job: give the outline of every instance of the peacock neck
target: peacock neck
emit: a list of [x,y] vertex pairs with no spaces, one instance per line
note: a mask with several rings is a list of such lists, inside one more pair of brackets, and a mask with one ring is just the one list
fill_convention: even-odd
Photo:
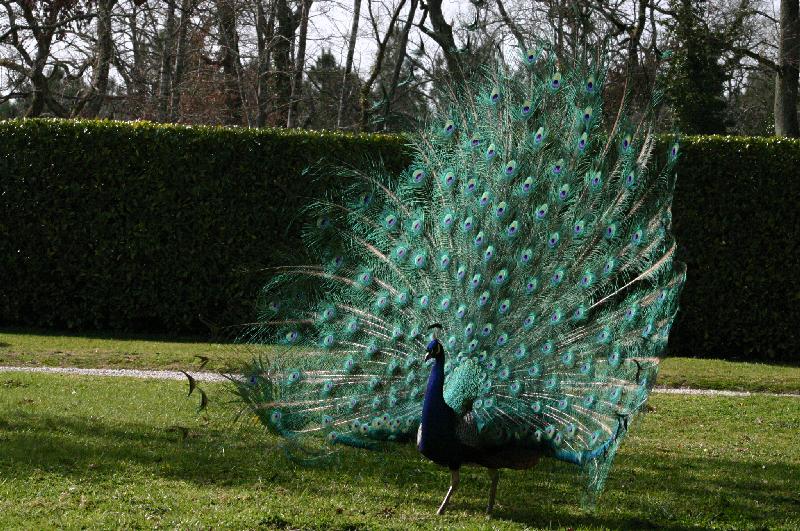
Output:
[[444,403],[443,393],[444,383],[444,357],[436,357],[428,379],[425,397],[425,403],[433,402],[435,401]]
[[423,405],[421,424],[423,442],[440,444],[454,435],[452,431],[453,411],[446,403],[443,396],[444,384],[444,357],[436,357],[428,379]]

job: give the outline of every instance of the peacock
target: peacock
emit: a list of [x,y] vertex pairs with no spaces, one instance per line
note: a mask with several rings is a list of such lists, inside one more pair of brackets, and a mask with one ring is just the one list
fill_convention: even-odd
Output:
[[654,129],[660,97],[657,89],[638,110],[626,96],[611,110],[603,108],[604,86],[611,77],[602,53],[586,50],[571,60],[558,59],[546,43],[522,50],[519,64],[488,67],[473,79],[446,89],[441,107],[408,142],[414,161],[397,175],[378,164],[340,169],[342,188],[310,204],[302,237],[310,258],[301,265],[277,267],[259,297],[257,322],[244,328],[238,340],[270,353],[253,359],[233,381],[235,393],[268,430],[283,437],[286,453],[301,461],[331,456],[339,445],[391,451],[391,442],[415,441],[420,454],[451,471],[451,484],[437,512],[443,514],[459,484],[459,469],[467,463],[487,467],[491,481],[487,510],[493,511],[500,468],[527,469],[546,457],[573,463],[586,478],[585,500],[594,501],[603,487],[616,452],[654,385],[685,278],[685,265],[675,260],[676,244],[671,232],[671,206],[679,148],[677,136],[668,141],[668,153],[657,155]]

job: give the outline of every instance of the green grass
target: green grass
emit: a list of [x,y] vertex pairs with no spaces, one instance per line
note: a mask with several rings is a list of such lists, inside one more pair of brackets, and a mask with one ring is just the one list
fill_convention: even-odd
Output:
[[[235,370],[242,361],[251,359],[254,354],[270,355],[270,348],[264,347],[259,351],[237,345],[205,343],[191,340],[181,341],[146,338],[111,338],[15,332],[0,332],[0,365],[48,366],[61,367],[161,369],[184,369],[198,365],[197,355],[210,357],[207,370],[226,371]],[[781,393],[800,393],[800,367],[686,358],[667,358],[661,368],[658,383],[665,386]]]
[[[226,403],[223,385],[206,386],[213,398],[208,416],[195,415],[196,401],[185,398],[185,383],[177,382],[35,374],[0,374],[0,528],[131,528],[135,527],[313,529],[439,528],[492,529],[547,528],[644,528],[793,529],[800,527],[800,452],[796,439],[800,426],[800,399],[757,396],[744,398],[653,395],[650,402],[653,409],[633,429],[622,448],[595,513],[580,510],[581,482],[576,467],[547,460],[532,471],[503,471],[495,516],[490,521],[483,515],[488,479],[480,469],[466,468],[449,514],[439,518],[433,514],[446,488],[450,474],[421,458],[411,445],[392,445],[390,452],[372,452],[343,448],[337,464],[304,468],[286,461],[278,441],[248,419],[232,425],[233,406]],[[187,428],[185,439],[175,425]]]
[[[195,339],[177,340],[156,339],[145,336],[136,336],[125,338],[98,337],[43,333],[0,332],[0,365],[99,368],[154,369],[184,369],[196,365],[199,360],[194,356],[205,356],[211,358],[205,369],[222,371],[236,368],[237,364],[252,357],[252,351],[238,345],[202,342]],[[262,352],[267,355],[270,349],[264,348]]]
[[659,373],[658,384],[671,387],[690,387],[704,389],[711,389],[800,394],[800,367],[709,359],[675,358],[666,358],[663,363]]

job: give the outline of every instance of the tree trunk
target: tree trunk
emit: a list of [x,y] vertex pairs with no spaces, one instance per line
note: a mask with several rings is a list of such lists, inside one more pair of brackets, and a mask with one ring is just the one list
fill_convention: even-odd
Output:
[[170,106],[170,122],[174,122],[179,119],[180,103],[182,92],[181,86],[185,70],[188,40],[188,28],[193,7],[193,0],[182,0],[180,9],[181,13],[178,30],[177,44],[174,74],[172,82],[172,92]]
[[31,103],[24,116],[29,118],[41,116],[46,102],[46,95],[48,91],[47,80],[40,70],[39,72],[34,71],[31,77],[31,82],[33,86],[33,97]]
[[508,27],[514,36],[516,40],[521,52],[524,53],[526,49],[526,42],[518,26],[511,18],[506,10],[502,0],[497,0],[497,4],[498,10],[504,22]]
[[236,29],[236,15],[233,0],[217,0],[216,4],[219,27],[219,41],[224,82],[223,87],[226,113],[223,119],[224,123],[230,125],[241,125],[243,116],[243,105],[240,88],[238,35]]
[[384,109],[384,118],[383,122],[385,131],[385,125],[391,110],[391,106],[396,93],[402,68],[405,58],[409,34],[417,8],[418,0],[411,0],[408,17],[404,26],[397,46],[394,69],[386,98],[387,100]]
[[258,63],[257,70],[257,92],[256,96],[258,109],[257,113],[256,122],[257,127],[265,127],[269,110],[268,106],[270,100],[269,93],[269,79],[271,56],[271,48],[274,35],[275,3],[271,3],[269,17],[266,16],[263,4],[263,0],[257,0],[257,18],[256,27]]
[[159,121],[163,122],[168,120],[169,115],[168,109],[171,92],[172,75],[175,26],[175,11],[176,9],[175,0],[167,0],[166,5],[167,10],[166,19],[163,36],[163,43],[159,81]]
[[283,125],[287,124],[291,95],[292,74],[291,69],[291,50],[295,28],[294,18],[288,5],[288,0],[275,0],[276,6],[277,33],[274,48],[274,59],[275,63],[274,84],[276,91],[277,122]]
[[337,114],[337,129],[341,128],[342,117],[345,98],[351,97],[350,76],[352,71],[354,52],[357,40],[357,36],[360,14],[361,0],[354,0],[353,16],[345,67]]
[[302,0],[298,41],[292,85],[292,90],[290,98],[291,103],[289,109],[287,121],[287,127],[291,128],[296,126],[299,107],[299,102],[302,96],[302,79],[305,60],[306,44],[310,10],[313,0]]
[[775,125],[775,134],[779,136],[796,137],[800,136],[797,113],[799,72],[800,60],[800,23],[799,4],[798,0],[780,0],[780,30],[778,60],[775,82],[774,117]]
[[[33,97],[30,105],[25,113],[26,117],[38,117],[44,112],[45,106],[49,107],[53,113],[60,117],[68,116],[67,111],[51,96],[49,88],[50,79],[44,75],[44,69],[50,57],[50,51],[54,34],[57,28],[57,21],[62,9],[62,5],[49,5],[43,20],[39,20],[29,4],[23,3],[23,15],[34,36],[36,46],[33,61],[20,42],[13,43],[21,52],[30,68],[29,78],[33,87]],[[50,76],[54,76],[58,73],[55,67]]]
[[429,0],[423,4],[423,9],[431,19],[432,31],[425,27],[424,24],[420,24],[420,28],[440,46],[445,59],[449,74],[453,80],[457,82],[465,77],[465,73],[463,69],[463,65],[458,54],[458,50],[454,39],[452,26],[445,19],[442,10],[442,0]]
[[[360,94],[360,119],[359,123],[361,132],[365,130],[368,122],[368,110],[369,98],[372,87],[378,76],[382,67],[389,38],[393,32],[397,20],[406,0],[401,0],[392,15],[387,28],[383,39],[379,39],[376,29],[376,38],[378,38],[376,59],[369,77],[364,82],[361,87]],[[372,18],[372,12],[370,9],[370,15]],[[373,18],[373,25],[375,19]]]
[[136,100],[140,110],[144,109],[147,96],[146,79],[144,74],[145,68],[144,46],[141,29],[139,27],[137,18],[138,16],[138,8],[134,6],[133,11],[128,17],[131,36],[131,47],[133,60],[133,64],[131,70],[132,91],[135,95]]
[[108,73],[114,51],[114,44],[111,33],[111,12],[117,0],[97,0],[97,43],[95,47],[95,62],[93,66],[91,90],[86,105],[86,116],[93,118],[97,116],[102,108],[108,91]]

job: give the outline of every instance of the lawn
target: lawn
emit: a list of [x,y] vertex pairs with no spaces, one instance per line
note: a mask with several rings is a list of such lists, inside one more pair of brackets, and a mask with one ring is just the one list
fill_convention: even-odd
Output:
[[303,468],[286,460],[277,441],[248,419],[232,424],[235,406],[228,402],[224,384],[206,385],[212,399],[208,415],[198,416],[182,382],[0,372],[0,528],[131,528],[135,527],[313,529],[433,528],[496,529],[543,528],[708,528],[725,529],[800,528],[800,449],[795,441],[800,427],[800,399],[757,396],[743,398],[654,395],[649,402],[653,409],[633,429],[621,451],[595,513],[580,509],[581,484],[573,466],[549,461],[529,472],[503,471],[495,515],[490,521],[483,515],[488,479],[479,469],[466,469],[449,514],[437,518],[433,513],[445,491],[450,474],[421,458],[411,445],[392,445],[390,451],[378,452],[342,448],[337,464]]
[[[206,370],[226,371],[235,370],[240,362],[257,354],[269,355],[270,347],[262,347],[259,351],[235,345],[207,343],[191,340],[180,341],[155,339],[148,337],[111,338],[7,331],[0,331],[0,365],[107,368],[162,369],[184,369],[197,366],[197,356],[210,357]],[[661,369],[658,384],[664,386],[800,394],[800,367],[674,357],[665,359]]]

